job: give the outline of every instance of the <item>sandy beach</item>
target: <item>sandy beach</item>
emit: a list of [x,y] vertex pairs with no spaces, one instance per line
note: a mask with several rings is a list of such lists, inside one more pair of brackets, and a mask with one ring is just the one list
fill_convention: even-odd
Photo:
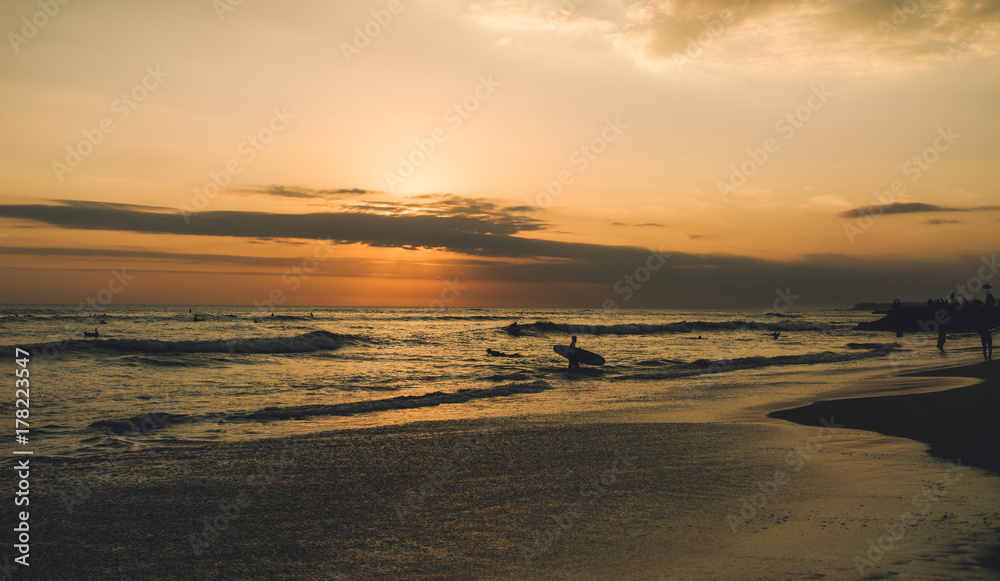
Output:
[[[12,578],[287,579],[763,579],[935,578],[994,579],[1000,577],[996,554],[1000,509],[997,504],[997,425],[991,418],[997,402],[996,371],[980,365],[932,372],[939,377],[967,376],[986,380],[981,384],[933,392],[933,378],[924,378],[911,394],[823,401],[781,412],[762,403],[742,412],[743,421],[665,421],[652,411],[572,417],[521,417],[433,422],[227,444],[184,445],[110,455],[105,462],[34,459],[31,568],[12,568]],[[852,383],[851,394],[867,389]]]

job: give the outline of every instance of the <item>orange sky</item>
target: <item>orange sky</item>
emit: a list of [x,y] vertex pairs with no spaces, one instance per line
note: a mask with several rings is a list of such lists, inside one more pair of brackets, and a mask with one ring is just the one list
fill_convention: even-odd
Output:
[[[1,51],[0,244],[1,302],[79,302],[103,289],[114,270],[123,268],[137,277],[113,300],[118,303],[251,304],[279,291],[287,305],[427,305],[448,295],[452,306],[488,306],[663,307],[759,306],[766,310],[777,288],[801,289],[802,306],[941,296],[972,275],[998,249],[1000,126],[1000,4],[961,0],[918,2],[744,0],[477,2],[455,0],[255,3],[199,0],[157,5],[101,1],[41,7],[36,1],[5,2],[0,13],[9,46]],[[649,269],[650,248],[670,255]],[[850,212],[874,205],[872,217]]]

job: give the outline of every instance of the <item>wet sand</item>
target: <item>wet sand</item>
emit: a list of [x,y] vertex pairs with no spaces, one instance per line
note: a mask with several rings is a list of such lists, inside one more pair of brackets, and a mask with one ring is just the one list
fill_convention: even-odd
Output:
[[910,375],[917,377],[969,377],[984,380],[976,385],[936,392],[836,400],[817,402],[808,406],[771,413],[770,417],[783,419],[807,425],[816,425],[815,418],[836,416],[838,422],[851,427],[914,440],[928,444],[931,453],[945,460],[961,458],[964,465],[979,467],[1000,475],[1000,422],[996,419],[1000,411],[1000,364],[979,364],[926,371]]
[[[821,425],[817,418],[834,418],[848,429],[862,430],[923,443],[927,452],[947,462],[939,476],[915,493],[904,513],[920,515],[945,506],[949,510],[957,507],[958,500],[950,496],[955,489],[967,488],[971,478],[983,487],[962,498],[965,517],[944,521],[963,511],[942,514],[935,524],[940,536],[952,541],[952,552],[957,547],[971,548],[972,560],[966,563],[967,569],[940,567],[943,578],[978,575],[1000,579],[1000,517],[995,509],[1000,503],[1000,488],[996,479],[983,475],[987,472],[1000,477],[1000,423],[996,420],[1000,407],[1000,364],[977,364],[938,368],[900,376],[936,378],[974,378],[981,381],[972,385],[950,389],[897,395],[839,399],[816,402],[806,406],[773,412],[768,416],[807,425]],[[975,534],[967,526],[974,521],[992,530],[994,534]]]
[[[842,399],[775,414],[808,426],[764,417],[779,408],[758,403],[741,421],[667,422],[653,414],[600,414],[577,418],[498,418],[493,420],[433,422],[238,443],[189,445],[125,453],[106,466],[90,462],[35,459],[32,486],[32,566],[15,570],[13,578],[284,579],[858,579],[859,569],[875,578],[911,577],[985,579],[999,578],[988,548],[997,545],[999,478],[977,467],[954,472],[946,461],[927,455],[925,441],[943,458],[989,469],[996,450],[996,423],[983,424],[997,407],[986,384],[933,393],[925,381],[914,395]],[[4,503],[4,522],[12,522],[12,503]],[[926,488],[932,490],[925,503],[914,502]],[[916,516],[896,527],[907,512]]]

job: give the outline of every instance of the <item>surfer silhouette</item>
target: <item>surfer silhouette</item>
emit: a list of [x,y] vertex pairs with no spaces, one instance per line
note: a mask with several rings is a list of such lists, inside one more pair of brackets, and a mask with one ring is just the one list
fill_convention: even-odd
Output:
[[506,329],[507,333],[513,336],[520,336],[520,328],[516,321],[509,325]]
[[776,340],[780,337],[781,333],[779,332],[774,332],[770,334],[773,336],[771,337]]
[[[580,364],[578,360],[575,356],[571,356],[567,358],[569,359],[568,369],[575,369],[580,367]],[[577,336],[573,335],[571,338],[570,346],[572,349],[576,349]]]
[[553,348],[555,352],[569,360],[569,364],[568,368],[572,370],[580,367],[580,364],[596,366],[601,366],[605,364],[605,360],[602,356],[576,346],[577,337],[575,335],[571,337],[570,345],[554,345]]

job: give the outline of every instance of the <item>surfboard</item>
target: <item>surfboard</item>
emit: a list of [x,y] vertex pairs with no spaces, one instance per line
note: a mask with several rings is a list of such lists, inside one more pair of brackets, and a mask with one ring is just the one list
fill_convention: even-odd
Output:
[[605,359],[601,356],[592,352],[579,348],[572,347],[565,345],[554,345],[554,351],[560,355],[568,359],[574,359],[583,364],[588,365],[601,366],[605,364]]

